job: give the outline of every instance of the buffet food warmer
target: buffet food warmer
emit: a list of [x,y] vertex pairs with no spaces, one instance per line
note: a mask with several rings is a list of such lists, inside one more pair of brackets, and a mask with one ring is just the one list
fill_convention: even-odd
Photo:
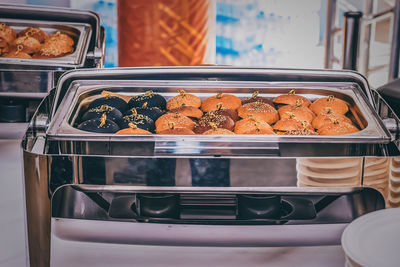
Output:
[[[97,14],[89,11],[61,8],[55,8],[39,6],[29,6],[0,4],[0,21],[2,29],[10,27],[21,37],[21,32],[28,27],[38,28],[48,36],[61,33],[70,37],[74,42],[72,51],[66,55],[60,56],[37,58],[24,54],[25,58],[21,58],[25,43],[21,39],[22,45],[10,41],[6,49],[0,48],[0,122],[28,122],[40,102],[56,84],[61,74],[69,70],[81,68],[99,68],[104,65],[105,43],[104,29],[100,27],[100,19]],[[21,56],[19,50],[11,52],[13,46],[20,47]],[[27,40],[32,36],[32,32],[28,31],[26,35]],[[7,50],[12,56],[7,55]]]
[[[354,219],[366,213],[386,207],[380,192],[363,185],[362,164],[359,181],[356,186],[297,187],[296,158],[335,157],[365,158],[395,156],[399,154],[398,144],[399,120],[377,93],[370,89],[366,80],[360,74],[348,71],[270,69],[213,67],[167,67],[161,68],[83,69],[65,73],[59,80],[57,87],[44,99],[31,121],[23,141],[26,200],[30,262],[32,266],[49,265],[51,245],[55,239],[126,244],[193,246],[269,246],[324,245],[340,244],[340,235],[346,225]],[[120,95],[135,96],[151,90],[168,99],[176,95],[179,88],[204,99],[216,93],[228,93],[243,98],[250,96],[256,90],[263,96],[271,99],[292,89],[298,94],[314,100],[330,95],[345,100],[349,105],[361,131],[352,134],[331,136],[311,135],[131,135],[87,132],[77,129],[77,123],[90,102],[100,97],[104,90]]]

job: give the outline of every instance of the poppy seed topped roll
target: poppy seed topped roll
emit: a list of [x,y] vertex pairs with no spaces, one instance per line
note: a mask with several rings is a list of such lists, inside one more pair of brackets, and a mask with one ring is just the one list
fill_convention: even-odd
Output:
[[300,102],[302,106],[308,107],[311,103],[308,99],[295,93],[295,90],[291,90],[288,94],[284,94],[277,97],[273,100],[274,103],[280,105],[298,105]]
[[82,119],[80,120],[84,121],[97,118],[101,118],[103,114],[107,114],[107,119],[115,122],[119,121],[122,117],[122,113],[117,109],[113,107],[106,105],[101,105],[101,106],[89,109],[82,115]]
[[115,108],[122,112],[126,110],[127,104],[124,100],[118,97],[112,96],[107,96],[105,97],[97,98],[90,103],[88,109],[90,109],[98,107],[103,105],[107,105]]
[[195,95],[186,93],[184,90],[179,90],[179,95],[176,96],[168,100],[166,106],[167,109],[170,110],[178,108],[182,106],[188,106],[198,108],[200,108],[201,104],[201,99]]
[[239,107],[238,111],[238,115],[242,118],[247,118],[250,116],[252,116],[258,120],[261,120],[267,122],[268,124],[272,124],[279,120],[279,116],[277,110],[273,107],[268,104],[260,102],[251,102]]
[[114,121],[110,120],[108,120],[106,115],[104,113],[101,118],[97,118],[85,121],[80,124],[79,123],[78,129],[85,131],[100,133],[113,133],[117,132],[120,128],[119,127]]
[[234,110],[238,109],[241,105],[241,99],[236,96],[229,94],[225,94],[219,93],[216,95],[208,98],[204,100],[201,106],[202,111],[205,112],[209,112],[217,109],[218,104],[221,103],[222,105],[222,109],[234,109]]
[[152,91],[147,91],[143,94],[134,96],[129,100],[128,104],[129,108],[138,107],[142,107],[144,103],[148,102],[147,103],[147,107],[157,107],[162,110],[165,110],[166,106],[166,101],[164,97]]
[[150,132],[154,132],[155,128],[154,121],[150,118],[147,116],[140,114],[136,114],[138,115],[129,115],[122,117],[122,118],[119,123],[121,129],[129,128],[133,128],[129,125],[132,123],[135,124],[138,128],[143,129]]

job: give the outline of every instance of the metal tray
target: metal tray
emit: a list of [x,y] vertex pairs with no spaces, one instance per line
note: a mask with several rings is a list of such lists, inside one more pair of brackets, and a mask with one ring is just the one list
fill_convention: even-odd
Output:
[[59,31],[68,35],[74,40],[74,52],[66,56],[49,59],[33,59],[11,58],[0,57],[0,64],[21,65],[42,66],[73,67],[83,67],[87,53],[92,32],[91,25],[86,23],[60,22],[56,22],[39,20],[4,19],[0,17],[0,21],[13,28],[18,32],[28,27],[38,27],[44,31],[49,35]]
[[[154,80],[142,80],[126,79],[105,80],[94,77],[89,80],[81,79],[71,82],[62,102],[50,124],[46,135],[49,141],[61,141],[59,145],[62,153],[89,153],[112,155],[128,155],[133,146],[157,155],[283,155],[283,150],[290,150],[294,156],[308,155],[306,156],[319,155],[323,150],[330,149],[328,153],[348,155],[359,155],[363,153],[372,153],[370,148],[363,147],[363,145],[387,144],[391,142],[391,136],[387,130],[357,83],[351,81],[335,82],[318,82],[308,81],[304,79],[296,81],[256,81],[249,76],[247,81],[229,80],[192,79],[187,78],[168,80],[164,79]],[[128,135],[100,134],[82,131],[75,128],[74,124],[85,106],[91,101],[100,96],[101,91],[105,89],[127,95],[138,95],[150,89],[165,96],[167,99],[177,94],[177,89],[183,89],[190,93],[194,93],[203,99],[213,95],[217,92],[230,93],[242,98],[249,97],[253,91],[259,91],[261,96],[272,98],[278,95],[287,93],[291,89],[295,89],[297,94],[303,95],[312,100],[329,95],[333,95],[347,101],[360,119],[365,128],[357,133],[345,135],[331,136],[252,135],[211,136],[197,135],[192,136],[178,135],[171,136],[165,135]],[[77,145],[70,142],[101,142],[107,146],[102,150],[97,149],[78,152]],[[218,76],[218,72],[227,68],[217,69],[206,69]],[[239,75],[243,69],[230,69],[233,73]],[[190,73],[190,69],[182,68],[181,73]],[[257,69],[258,72],[271,73],[266,69]],[[360,144],[356,147],[349,147],[345,145]],[[150,73],[157,69],[147,69]],[[135,73],[135,69],[131,69],[130,73]],[[332,73],[331,78],[338,74]],[[171,70],[167,68],[159,70]],[[343,144],[338,146],[334,144]]]

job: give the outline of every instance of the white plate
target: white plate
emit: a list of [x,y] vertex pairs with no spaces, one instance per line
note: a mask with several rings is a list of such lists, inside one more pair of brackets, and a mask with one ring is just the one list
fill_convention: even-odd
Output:
[[385,267],[400,266],[400,208],[392,208],[373,212],[360,217],[355,220],[347,226],[342,235],[342,246],[347,256],[351,258],[356,263],[366,267]]

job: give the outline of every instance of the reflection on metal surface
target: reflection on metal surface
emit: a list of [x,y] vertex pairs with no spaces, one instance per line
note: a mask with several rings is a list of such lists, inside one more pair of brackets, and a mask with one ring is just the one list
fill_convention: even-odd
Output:
[[[29,236],[41,235],[40,244],[31,240],[31,253],[37,253],[41,249],[40,259],[42,263],[48,262],[48,255],[50,228],[50,198],[52,206],[52,232],[58,238],[96,242],[178,245],[261,246],[313,244],[338,244],[341,232],[347,223],[361,215],[385,206],[380,192],[367,188],[345,187],[297,188],[296,156],[307,157],[341,155],[364,161],[365,155],[378,156],[399,155],[396,145],[399,129],[395,127],[389,132],[382,120],[389,118],[399,119],[381,111],[388,106],[373,97],[366,98],[363,93],[372,94],[363,77],[351,72],[239,69],[209,67],[205,68],[151,68],[98,70],[78,70],[63,76],[57,90],[50,92],[31,121],[22,144],[24,150],[26,190],[27,200],[36,198],[27,205]],[[158,82],[174,82],[195,80],[211,92],[211,86],[221,85],[222,90],[232,90],[232,78],[238,83],[250,84],[242,87],[238,91],[262,84],[266,94],[278,93],[285,86],[272,86],[285,83],[289,86],[296,82],[315,81],[320,87],[338,94],[349,88],[351,93],[344,94],[347,100],[356,105],[373,133],[382,133],[383,143],[372,143],[373,138],[362,140],[361,146],[351,138],[342,139],[342,147],[336,143],[326,144],[327,139],[311,145],[304,141],[308,138],[299,137],[288,143],[259,139],[263,144],[248,140],[205,139],[201,136],[185,139],[151,136],[147,139],[119,136],[65,135],[63,141],[53,139],[59,128],[65,116],[67,125],[76,106],[71,93],[78,80],[88,80],[89,75],[92,80],[84,93],[91,93],[94,84],[111,85],[124,83],[141,84],[134,79],[151,79],[156,91]],[[364,186],[362,168],[360,164],[357,185]],[[181,152],[188,148],[196,148],[199,153],[187,155]],[[265,204],[270,196],[274,196],[272,212]],[[213,238],[207,238],[207,234],[217,231],[221,231]],[[313,95],[313,90],[300,86],[308,94]],[[173,237],[167,232],[168,226],[172,227]],[[168,88],[165,84],[158,84],[159,89]],[[33,215],[41,213],[40,220]],[[373,109],[376,103],[378,116]]]

